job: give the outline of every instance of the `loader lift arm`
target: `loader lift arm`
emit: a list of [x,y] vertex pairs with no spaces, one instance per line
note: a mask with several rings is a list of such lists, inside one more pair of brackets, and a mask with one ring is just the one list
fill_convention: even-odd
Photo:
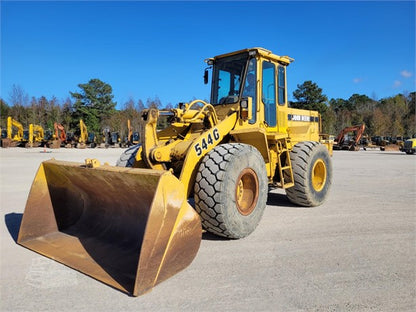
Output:
[[[142,117],[142,132],[140,136],[142,145],[141,150],[137,153],[138,157],[135,161],[144,161],[149,168],[160,170],[172,169],[185,187],[186,194],[189,196],[192,188],[198,166],[197,165],[204,156],[222,141],[225,136],[233,129],[237,121],[237,112],[234,112],[220,122],[212,105],[201,100],[197,100],[185,105],[185,109],[173,109],[169,112],[159,112],[163,114],[170,114],[171,119],[175,121],[177,128],[180,133],[176,133],[176,139],[171,138],[160,141],[159,138],[164,136],[163,129],[159,135],[156,130],[157,120],[159,113],[157,109],[152,108],[143,112]],[[170,164],[178,159],[182,159],[181,171],[175,170],[175,166]],[[204,105],[199,109],[191,109],[197,103]]]

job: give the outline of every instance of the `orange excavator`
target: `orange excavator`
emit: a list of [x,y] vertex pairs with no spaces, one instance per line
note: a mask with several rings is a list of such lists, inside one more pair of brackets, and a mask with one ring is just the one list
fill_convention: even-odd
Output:
[[66,135],[64,127],[62,125],[55,122],[54,125],[54,133],[53,140],[51,146],[51,148],[56,148],[54,149],[60,148],[62,143],[66,143]]
[[[362,125],[353,126],[344,128],[338,135],[334,143],[333,149],[342,150],[358,151],[359,149],[359,143],[365,129],[365,124],[360,124]],[[352,136],[346,136],[351,132],[355,134],[351,137]]]

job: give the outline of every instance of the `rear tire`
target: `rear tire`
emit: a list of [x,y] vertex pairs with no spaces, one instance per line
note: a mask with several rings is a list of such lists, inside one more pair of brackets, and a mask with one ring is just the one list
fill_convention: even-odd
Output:
[[239,143],[231,143],[217,146],[204,157],[196,175],[196,181],[194,190],[195,208],[200,215],[203,227],[211,233],[228,238],[244,238],[254,231],[262,217],[266,204],[268,188],[268,179],[264,161],[262,155],[252,146]]
[[124,151],[120,156],[116,163],[116,166],[121,167],[133,167],[136,160],[136,156],[137,152],[141,146],[142,145],[138,144],[133,146],[132,146]]
[[294,186],[285,190],[290,201],[298,205],[308,207],[321,205],[325,200],[329,191],[332,181],[332,164],[330,156],[326,147],[318,142],[309,141],[296,144],[290,154],[293,171],[294,181]]

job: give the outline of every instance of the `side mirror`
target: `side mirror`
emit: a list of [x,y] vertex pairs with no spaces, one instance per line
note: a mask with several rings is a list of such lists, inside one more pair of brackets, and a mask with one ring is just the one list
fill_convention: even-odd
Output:
[[208,84],[208,69],[205,69],[204,74],[204,84]]

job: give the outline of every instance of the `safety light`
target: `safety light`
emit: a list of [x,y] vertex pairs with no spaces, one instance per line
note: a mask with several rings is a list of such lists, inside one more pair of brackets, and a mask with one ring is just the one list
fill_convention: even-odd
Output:
[[241,103],[240,105],[242,109],[248,109],[248,100],[246,99],[242,99]]
[[247,97],[249,98],[242,98],[240,104],[240,118],[243,120],[247,120],[251,118],[250,113],[251,101],[251,97]]

